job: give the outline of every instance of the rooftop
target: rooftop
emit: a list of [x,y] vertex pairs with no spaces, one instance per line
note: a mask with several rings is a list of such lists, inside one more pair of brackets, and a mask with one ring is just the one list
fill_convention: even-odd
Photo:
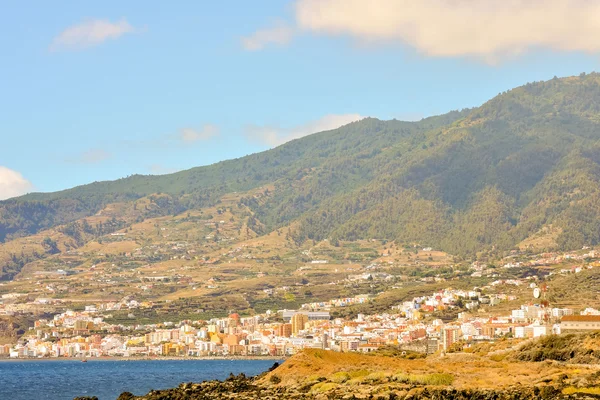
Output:
[[561,322],[600,322],[600,315],[573,315],[569,316],[566,316],[562,317]]

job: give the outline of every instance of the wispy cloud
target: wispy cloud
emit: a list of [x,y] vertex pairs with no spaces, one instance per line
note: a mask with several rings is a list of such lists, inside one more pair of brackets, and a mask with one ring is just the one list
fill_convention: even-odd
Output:
[[0,166],[0,200],[4,200],[10,198],[19,196],[31,192],[34,188],[33,184],[22,176],[19,172],[10,169],[6,167]]
[[125,17],[115,22],[104,19],[88,19],[67,28],[57,36],[53,40],[49,47],[49,51],[69,51],[86,49],[100,44],[108,40],[114,40],[126,34],[135,32],[135,30],[128,22]]
[[68,162],[80,164],[96,164],[106,160],[112,157],[112,154],[102,149],[89,149],[74,157],[66,159],[67,163]]
[[247,139],[274,147],[280,145],[286,142],[306,136],[318,132],[335,129],[339,127],[364,118],[364,117],[358,114],[328,114],[316,120],[312,121],[290,128],[284,128],[277,126],[264,126],[250,125],[246,127],[246,133]]
[[242,46],[245,50],[252,51],[260,50],[271,44],[278,45],[285,45],[289,43],[293,37],[295,30],[282,20],[276,20],[272,26],[258,30],[248,36],[240,38]]
[[207,140],[216,136],[219,134],[219,129],[217,126],[210,124],[205,124],[202,128],[198,129],[190,128],[183,128],[179,130],[175,136],[176,139],[182,142],[187,143],[191,143],[199,141]]

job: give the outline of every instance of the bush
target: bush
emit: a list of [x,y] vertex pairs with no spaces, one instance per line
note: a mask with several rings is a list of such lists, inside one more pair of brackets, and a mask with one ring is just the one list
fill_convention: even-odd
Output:
[[425,385],[450,385],[453,383],[454,377],[453,375],[445,373],[435,373],[433,374],[425,375],[423,379]]
[[367,383],[372,383],[374,384],[379,383],[383,383],[388,381],[388,376],[389,375],[384,372],[373,372],[365,377],[364,380]]
[[454,379],[453,375],[444,373],[438,373],[422,375],[416,375],[399,372],[392,377],[393,380],[398,382],[410,384],[423,385],[439,385],[444,386],[451,385]]
[[281,378],[280,377],[276,375],[272,375],[269,379],[270,382],[274,384],[279,384],[281,382]]
[[351,377],[349,376],[351,375],[346,372],[336,372],[331,376],[330,381],[335,383],[339,383],[339,384],[347,382]]
[[349,372],[349,374],[351,378],[355,378],[364,377],[370,374],[370,371],[366,370],[357,370]]
[[568,361],[576,363],[590,363],[597,364],[600,360],[600,353],[585,345],[587,341],[593,341],[598,339],[599,333],[592,333],[588,334],[577,334],[551,335],[545,336],[522,347],[513,357],[520,361],[529,361],[538,362],[547,360],[564,361]]
[[365,378],[363,377],[355,377],[357,378],[353,378],[347,381],[346,384],[350,386],[358,386],[363,384],[365,380]]
[[322,382],[327,380],[326,378],[320,375],[315,375],[317,374],[308,376],[307,381],[312,382]]
[[392,376],[392,378],[393,380],[401,383],[410,383],[410,376],[411,375],[400,372]]
[[320,393],[329,391],[338,387],[338,384],[331,382],[322,382],[316,384],[311,388],[311,392],[316,392]]
[[600,395],[600,389],[599,387],[579,388],[571,386],[570,387],[563,388],[562,393],[568,395],[578,393],[583,393],[587,394]]

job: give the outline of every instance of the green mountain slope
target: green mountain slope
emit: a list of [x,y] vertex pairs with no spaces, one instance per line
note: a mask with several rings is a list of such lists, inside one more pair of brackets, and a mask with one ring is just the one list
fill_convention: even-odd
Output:
[[558,240],[560,247],[570,248],[597,243],[600,238],[598,213],[600,129],[598,124],[600,97],[599,75],[593,75],[529,84],[497,97],[450,126],[428,132],[427,148],[409,154],[404,163],[395,163],[392,156],[375,181],[358,190],[326,202],[303,220],[299,236],[322,238],[327,234],[342,239],[379,237],[426,242],[457,254],[471,254],[484,249],[508,249],[547,224],[555,224],[564,230]]
[[[244,191],[275,182],[285,183],[299,181],[314,170],[326,170],[335,164],[342,168],[353,159],[362,159],[378,153],[384,147],[397,140],[415,137],[428,129],[441,126],[464,115],[456,111],[443,116],[430,118],[420,122],[380,121],[373,119],[366,119],[329,132],[324,132],[287,143],[275,149],[237,159],[225,161],[209,166],[196,168],[172,174],[159,176],[145,176],[137,175],[115,181],[98,182],[55,193],[34,193],[18,198],[0,202],[0,241],[31,234],[43,229],[66,223],[95,213],[109,203],[134,200],[153,193],[161,193],[170,195],[169,201],[163,198],[162,210],[166,213],[178,213],[192,208],[214,204],[223,194],[235,191]],[[364,170],[356,172],[352,178],[355,182],[349,182],[344,175],[336,180],[337,191],[342,191],[373,178]]]
[[455,254],[470,256],[483,251],[502,251],[510,249],[545,226],[551,225],[561,232],[556,241],[556,246],[568,248],[599,244],[600,238],[600,74],[591,74],[528,84],[500,95],[478,108],[413,122],[383,121],[371,118],[293,141],[269,151],[165,176],[134,176],[116,181],[95,183],[52,194],[32,194],[0,203],[0,241],[26,235],[94,213],[107,204],[117,201],[130,201],[154,193],[162,193],[161,213],[175,213],[215,203],[224,194],[269,185],[275,188],[266,200],[244,199],[244,203],[251,208],[264,233],[289,225],[296,241],[331,239],[335,241],[375,238],[430,245]]

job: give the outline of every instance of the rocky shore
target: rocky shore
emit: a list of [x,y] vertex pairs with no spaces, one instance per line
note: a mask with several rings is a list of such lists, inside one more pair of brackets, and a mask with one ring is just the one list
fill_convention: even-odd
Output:
[[[142,396],[135,396],[128,392],[122,393],[117,400],[246,400],[281,400],[285,399],[304,400],[330,400],[334,399],[353,400],[363,399],[384,400],[414,400],[418,399],[435,400],[511,400],[588,399],[600,399],[600,395],[583,393],[563,394],[559,386],[548,386],[516,387],[500,390],[480,389],[464,389],[429,387],[414,385],[391,384],[385,385],[362,385],[351,389],[346,387],[329,390],[319,393],[314,392],[311,385],[292,387],[282,386],[275,383],[267,384],[261,383],[259,377],[248,377],[241,374],[237,376],[232,375],[224,381],[210,381],[199,383],[183,383],[175,388],[163,390],[152,391]],[[81,397],[73,400],[98,400],[94,397]]]
[[[121,394],[117,400],[285,400],[331,400],[335,399],[352,400],[362,399],[377,400],[507,400],[600,399],[600,365],[596,363],[600,341],[595,333],[570,337],[548,337],[514,347],[510,342],[500,342],[473,348],[471,352],[431,355],[424,358],[410,359],[394,355],[341,353],[317,349],[306,349],[286,360],[281,366],[277,362],[267,371],[255,377],[231,374],[225,381],[207,381],[199,383],[182,383],[176,388],[152,391],[139,397],[127,392]],[[98,400],[94,398],[79,398],[75,400]],[[571,361],[581,362],[574,365]]]

